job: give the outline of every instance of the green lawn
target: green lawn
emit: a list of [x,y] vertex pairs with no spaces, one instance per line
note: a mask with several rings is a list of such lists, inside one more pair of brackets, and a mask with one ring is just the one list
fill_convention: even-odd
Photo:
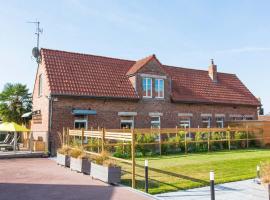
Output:
[[[162,156],[136,159],[136,161],[139,166],[136,167],[136,180],[137,188],[143,190],[144,188],[144,159],[148,159],[150,168],[149,172],[150,184],[149,192],[153,194],[179,190],[204,186],[208,185],[210,169],[215,171],[215,183],[221,183],[235,181],[253,178],[256,176],[256,165],[263,161],[270,160],[270,150],[256,149],[254,150],[239,150],[218,152],[195,154]],[[124,164],[122,162],[122,169],[127,172],[122,175],[122,184],[130,185],[131,171],[130,165]]]

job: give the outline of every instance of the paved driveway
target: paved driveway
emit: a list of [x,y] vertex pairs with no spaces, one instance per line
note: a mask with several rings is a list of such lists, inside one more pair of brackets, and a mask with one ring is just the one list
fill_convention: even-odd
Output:
[[139,192],[134,191],[125,187],[118,187],[110,186],[97,180],[94,180],[89,176],[70,171],[70,170],[56,165],[55,161],[44,158],[32,158],[30,159],[12,159],[0,160],[0,200],[61,200],[59,199],[68,200],[136,200],[149,200],[151,198]]
[[[216,200],[267,200],[268,198],[267,193],[267,189],[264,185],[259,185],[252,180],[244,180],[246,181],[241,181],[217,185],[215,189],[217,190],[215,192],[216,196]],[[159,199],[166,200],[210,200],[210,188],[208,187],[204,187],[200,188],[192,189],[184,191],[174,192],[173,192],[156,195]]]

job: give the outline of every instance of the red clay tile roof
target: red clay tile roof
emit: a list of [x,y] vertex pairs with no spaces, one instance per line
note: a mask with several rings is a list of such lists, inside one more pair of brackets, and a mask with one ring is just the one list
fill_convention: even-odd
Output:
[[131,67],[130,68],[128,72],[127,71],[127,75],[130,75],[134,74],[142,68],[153,59],[155,59],[159,62],[156,58],[154,54],[153,54],[149,56],[140,60],[136,61],[136,63]]
[[[128,78],[127,74],[133,74],[156,56],[152,55],[137,62],[134,61],[83,54],[55,50],[41,49],[42,58],[45,63],[50,89],[52,94],[65,95],[70,95],[119,98],[135,99],[139,99],[137,94]],[[234,74],[218,73],[218,83],[213,82],[208,75],[208,71],[198,70],[162,65],[165,72],[169,75],[172,80],[172,93],[171,97],[173,101],[180,102],[220,103],[224,104],[243,105],[260,105],[260,103],[244,85]]]
[[164,66],[165,71],[171,76],[172,80],[172,100],[177,101],[188,102],[217,103],[251,105],[257,106],[261,104],[257,99],[245,86],[238,78],[235,74],[231,74],[223,73],[218,72],[217,77],[218,81],[216,83],[212,81],[208,74],[208,71],[199,70],[168,66]]
[[55,50],[41,49],[42,58],[45,63],[45,65],[49,82],[49,86],[52,94],[65,95],[91,96],[96,97],[112,97],[119,98],[138,99],[138,96],[129,80],[125,75],[128,70],[135,62],[133,61],[123,60],[98,56],[67,52]]

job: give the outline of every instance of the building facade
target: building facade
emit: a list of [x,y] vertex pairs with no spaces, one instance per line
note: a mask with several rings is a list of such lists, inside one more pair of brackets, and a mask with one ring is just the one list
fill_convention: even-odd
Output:
[[198,70],[164,65],[153,55],[137,61],[119,59],[46,49],[41,49],[41,62],[37,71],[33,95],[33,105],[32,130],[39,133],[43,131],[48,133],[49,146],[52,154],[59,145],[59,138],[57,132],[62,132],[63,127],[88,129],[100,127],[113,128],[144,128],[157,127],[161,128],[180,127],[186,128],[191,127],[224,127],[229,120],[248,120],[257,119],[257,109],[260,103],[234,74],[221,73],[217,72],[217,67],[212,60],[208,70]]

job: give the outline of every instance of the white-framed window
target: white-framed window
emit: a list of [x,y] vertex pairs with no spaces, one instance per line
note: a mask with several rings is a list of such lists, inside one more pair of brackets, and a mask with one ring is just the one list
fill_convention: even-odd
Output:
[[210,128],[211,126],[211,117],[202,117],[202,128]]
[[239,115],[232,115],[231,117],[230,115],[230,120],[233,121],[240,121],[244,120],[243,116]]
[[216,124],[217,128],[224,128],[224,117],[216,117]]
[[[180,119],[180,120],[179,124],[180,128],[185,129],[189,129],[191,126],[191,119],[189,118],[184,118]],[[191,134],[189,131],[187,134],[187,137],[191,138]]]
[[155,79],[155,97],[158,98],[164,98],[164,79]]
[[39,75],[38,84],[38,96],[42,96],[43,84],[43,75],[41,74]]
[[74,122],[74,128],[77,129],[82,129],[82,128],[86,130],[87,130],[88,126],[88,120],[86,119],[75,119]]
[[243,115],[243,120],[253,120],[254,118],[254,116],[252,115]]
[[134,128],[134,117],[123,117],[120,121],[120,128],[123,129],[130,129]]
[[147,98],[151,98],[152,96],[152,78],[148,78],[147,77],[143,78],[143,97]]
[[191,122],[190,118],[182,118],[184,119],[180,119],[180,123],[179,124],[180,128],[182,128],[186,129],[190,128],[191,124]]
[[151,119],[151,128],[160,128],[161,127],[160,124],[160,116],[152,116]]

